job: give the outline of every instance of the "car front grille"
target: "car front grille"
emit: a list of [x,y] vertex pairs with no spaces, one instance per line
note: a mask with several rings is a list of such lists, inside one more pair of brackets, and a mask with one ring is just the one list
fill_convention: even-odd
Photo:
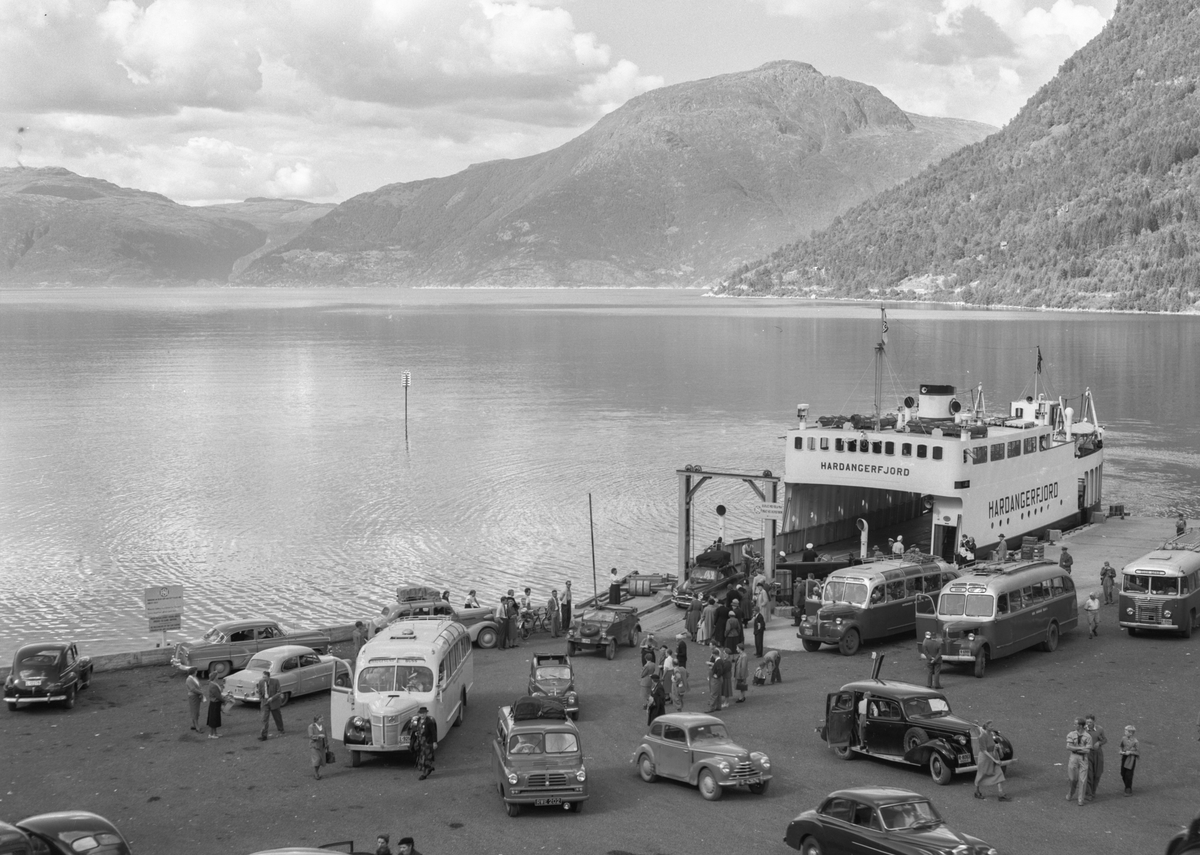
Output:
[[734,766],[729,775],[730,780],[734,781],[755,779],[760,777],[760,774],[749,761],[744,761]]
[[530,773],[527,778],[526,787],[531,788],[562,788],[567,786],[568,782],[568,776],[566,773],[551,772],[551,773]]

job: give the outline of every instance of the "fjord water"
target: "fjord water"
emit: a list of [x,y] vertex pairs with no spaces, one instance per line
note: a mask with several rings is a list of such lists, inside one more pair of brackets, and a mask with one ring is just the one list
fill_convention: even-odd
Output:
[[[783,434],[802,401],[816,414],[870,412],[874,385],[873,350],[880,333],[879,307],[807,301],[717,300],[690,291],[130,290],[0,292],[0,657],[26,640],[73,635],[93,653],[152,645],[141,599],[145,586],[185,585],[184,637],[196,636],[220,619],[265,614],[300,626],[350,621],[377,613],[401,581],[449,588],[456,603],[473,587],[490,604],[508,587],[532,586],[539,600],[571,578],[577,599],[593,592],[589,494],[594,512],[595,560],[602,586],[609,568],[671,573],[676,566],[677,470],[684,466],[782,472]],[[1076,397],[1090,385],[1109,435],[1104,501],[1143,515],[1200,514],[1200,429],[1197,425],[1198,320],[1184,317],[986,311],[891,306],[883,405],[890,408],[921,381],[953,383],[963,400],[981,382],[992,410],[1032,391],[1037,347],[1042,347],[1046,391]],[[697,548],[718,536],[716,504],[727,504],[726,537],[758,536],[757,499],[741,481],[707,483],[699,497]],[[406,418],[402,372],[411,371]]]

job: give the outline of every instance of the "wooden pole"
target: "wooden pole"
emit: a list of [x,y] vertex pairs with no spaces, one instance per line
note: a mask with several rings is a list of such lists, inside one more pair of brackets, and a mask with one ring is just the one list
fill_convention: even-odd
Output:
[[591,544],[591,549],[594,597],[597,604],[599,604],[596,571],[595,544],[594,539],[594,526],[592,506],[592,497],[590,493],[588,494],[589,508],[589,525]]

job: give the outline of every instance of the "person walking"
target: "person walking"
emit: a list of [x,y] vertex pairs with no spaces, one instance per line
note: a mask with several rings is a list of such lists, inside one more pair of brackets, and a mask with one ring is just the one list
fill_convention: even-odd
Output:
[[940,677],[943,661],[943,643],[940,636],[933,636],[930,631],[926,631],[924,639],[921,645],[921,657],[925,662],[927,669],[927,688],[941,689]]
[[1125,725],[1124,734],[1119,745],[1119,750],[1121,758],[1121,775],[1124,786],[1124,796],[1132,795],[1132,786],[1135,768],[1140,754],[1138,741],[1135,735],[1137,729],[1132,725]]
[[1065,544],[1061,549],[1059,561],[1059,566],[1069,575],[1071,574],[1074,560],[1072,555],[1068,552],[1068,548]]
[[1089,757],[1091,750],[1091,738],[1087,731],[1085,719],[1080,717],[1075,720],[1075,729],[1068,733],[1066,741],[1068,751],[1070,755],[1067,768],[1067,776],[1071,785],[1065,799],[1069,801],[1077,795],[1079,806],[1083,806],[1085,802],[1088,774]]
[[278,735],[282,736],[285,732],[281,713],[282,699],[281,687],[279,681],[271,676],[269,670],[263,670],[261,678],[256,686],[259,697],[261,721],[261,728],[259,741],[266,741],[268,737],[268,731],[271,718],[274,720]]
[[1108,561],[1105,561],[1100,572],[1100,577],[1103,588],[1105,605],[1110,605],[1114,604],[1114,600],[1113,596],[1116,574],[1115,570]]
[[185,682],[189,711],[190,727],[192,731],[201,732],[199,723],[201,704],[205,696],[204,688],[197,674],[198,669],[194,667],[188,667]]
[[1089,631],[1089,640],[1098,636],[1100,603],[1096,592],[1092,590],[1083,607],[1086,613]]
[[1088,714],[1085,718],[1085,724],[1087,732],[1091,739],[1086,791],[1086,801],[1092,801],[1104,770],[1104,757],[1103,746],[1108,742],[1103,728],[1096,723],[1096,718],[1094,714]]
[[356,661],[359,654],[366,641],[367,634],[365,625],[363,621],[359,620],[355,622],[351,638],[353,651],[352,656],[352,661]]
[[752,626],[755,648],[755,658],[762,658],[763,654],[764,637],[766,626],[766,622],[762,610],[756,610],[753,620]]
[[547,615],[549,620],[552,637],[556,638],[560,637],[562,633],[561,614],[561,601],[559,597],[557,589],[553,589],[550,597],[547,602]]
[[1184,514],[1180,513],[1176,522],[1176,537],[1185,534],[1187,530],[1187,521]]
[[665,708],[666,696],[662,678],[656,673],[651,674],[651,684],[647,706],[648,713],[647,722],[648,727],[659,716],[665,714]]
[[970,731],[977,763],[974,797],[978,799],[985,799],[980,787],[996,785],[998,793],[998,801],[1011,801],[1011,798],[1004,793],[1003,784],[1006,779],[1004,770],[1000,763],[996,738],[991,726],[992,722],[988,720],[981,726],[973,726]]
[[745,702],[749,676],[749,657],[742,642],[736,645],[733,669],[734,686],[738,694],[737,703]]
[[672,680],[670,686],[670,698],[675,711],[683,711],[684,698],[689,688],[689,672],[685,665],[677,661],[672,674]]
[[323,717],[320,713],[313,716],[312,721],[308,727],[307,732],[309,741],[310,761],[314,771],[314,775],[317,780],[321,780],[321,767],[325,764],[328,745],[323,724]]
[[416,768],[420,771],[419,779],[424,780],[435,771],[434,765],[437,742],[436,722],[429,717],[427,707],[421,706],[417,714],[410,722],[410,747],[415,757]]
[[217,678],[206,683],[204,687],[206,697],[208,704],[206,723],[210,730],[209,739],[215,739],[220,737],[219,730],[222,725],[222,711],[224,684],[223,679]]
[[563,631],[568,631],[571,626],[572,616],[572,599],[571,580],[566,580],[564,586],[564,591],[561,598],[562,607],[562,625]]

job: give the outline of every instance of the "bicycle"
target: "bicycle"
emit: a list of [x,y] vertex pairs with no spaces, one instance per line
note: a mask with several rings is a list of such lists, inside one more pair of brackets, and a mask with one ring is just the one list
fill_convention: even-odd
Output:
[[519,628],[522,640],[526,640],[534,632],[543,632],[549,630],[549,617],[545,607],[538,607],[521,613],[519,623]]

